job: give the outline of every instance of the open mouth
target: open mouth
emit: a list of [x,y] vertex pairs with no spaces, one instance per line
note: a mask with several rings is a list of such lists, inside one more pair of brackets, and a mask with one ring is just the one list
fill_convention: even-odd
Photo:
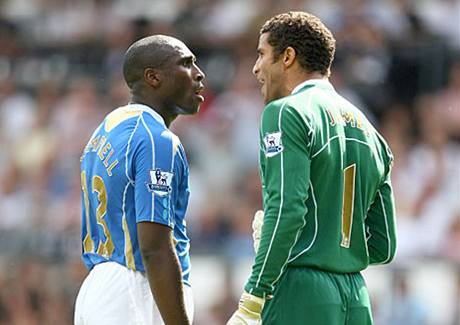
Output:
[[195,90],[195,94],[198,98],[200,102],[203,102],[204,100],[203,91],[204,93],[204,87],[202,86],[200,87],[199,87]]

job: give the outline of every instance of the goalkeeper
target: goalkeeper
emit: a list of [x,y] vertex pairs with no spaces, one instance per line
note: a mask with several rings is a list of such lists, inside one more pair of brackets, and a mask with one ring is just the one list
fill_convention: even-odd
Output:
[[260,82],[266,106],[263,113],[260,134],[260,175],[262,180],[264,213],[258,212],[253,223],[255,244],[258,249],[250,278],[246,284],[237,310],[227,324],[302,325],[365,325],[373,323],[368,291],[361,273],[369,264],[387,264],[393,259],[396,247],[394,203],[390,174],[393,159],[389,147],[359,109],[337,94],[328,80],[335,50],[335,38],[317,17],[304,12],[290,12],[275,16],[265,23],[260,32],[257,61],[252,71]]

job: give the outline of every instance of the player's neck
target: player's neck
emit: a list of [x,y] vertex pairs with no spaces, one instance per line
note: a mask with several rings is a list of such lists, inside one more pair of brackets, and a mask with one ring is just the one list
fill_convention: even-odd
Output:
[[328,77],[318,72],[307,72],[301,71],[303,72],[292,73],[287,79],[287,85],[286,85],[289,92],[290,93],[299,85],[304,82],[308,80],[319,79],[327,79]]
[[170,128],[169,127],[171,123],[177,116],[177,114],[171,109],[166,107],[166,109],[164,103],[154,98],[145,98],[144,96],[140,96],[133,94],[130,100],[130,103],[135,104],[142,104],[148,106],[160,115],[163,119],[165,123],[166,127]]

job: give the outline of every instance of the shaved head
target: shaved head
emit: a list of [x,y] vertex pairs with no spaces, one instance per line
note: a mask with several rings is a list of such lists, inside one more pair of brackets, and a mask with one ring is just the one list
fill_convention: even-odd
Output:
[[125,81],[130,89],[130,103],[137,103],[146,105],[152,108],[162,116],[168,126],[179,114],[195,114],[204,100],[201,94],[204,88],[203,82],[204,74],[196,63],[196,58],[192,51],[181,41],[173,37],[162,35],[154,35],[139,40],[132,44],[125,53],[123,65],[123,73]]
[[173,37],[162,35],[154,35],[138,40],[130,46],[125,54],[123,66],[123,72],[124,78],[129,88],[132,89],[135,83],[143,79],[144,70],[147,68],[152,68],[161,69],[167,66],[180,51],[186,47],[184,43]]

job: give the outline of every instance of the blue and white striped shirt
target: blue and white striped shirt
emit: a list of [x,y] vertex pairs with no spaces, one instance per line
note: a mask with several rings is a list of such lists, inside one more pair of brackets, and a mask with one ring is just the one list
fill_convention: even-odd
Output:
[[87,268],[91,269],[97,264],[109,261],[114,261],[133,270],[144,271],[137,235],[137,223],[145,221],[163,224],[173,229],[176,252],[181,265],[183,282],[188,284],[190,268],[189,241],[187,236],[185,216],[189,198],[189,169],[184,149],[178,138],[166,126],[161,116],[148,106],[137,104],[130,104],[110,112],[94,132],[84,150],[81,160],[82,204],[82,258]]

